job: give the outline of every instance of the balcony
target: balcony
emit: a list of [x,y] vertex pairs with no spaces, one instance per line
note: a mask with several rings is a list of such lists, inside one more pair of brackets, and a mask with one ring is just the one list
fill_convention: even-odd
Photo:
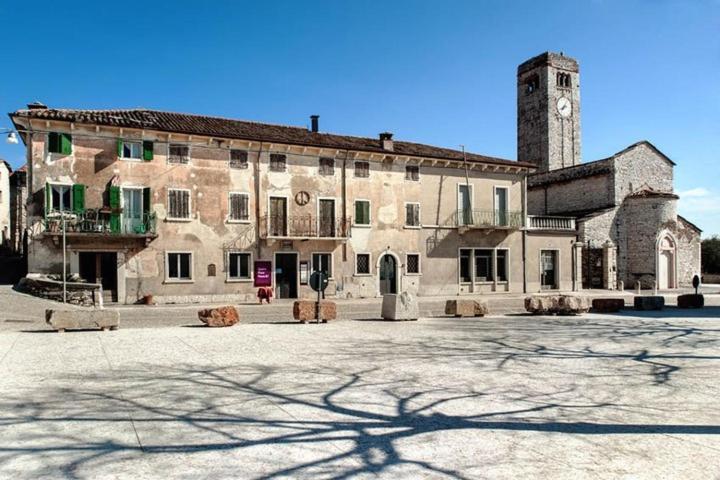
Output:
[[451,225],[459,229],[461,233],[473,229],[488,229],[511,230],[523,228],[523,217],[522,212],[514,211],[484,210],[474,210],[466,209],[455,212],[450,221]]
[[148,241],[157,237],[156,230],[156,216],[154,212],[144,213],[135,218],[129,218],[123,217],[121,211],[114,212],[108,208],[88,209],[80,211],[62,211],[52,210],[47,213],[44,220],[44,235],[53,237],[56,243],[63,233],[63,216],[65,221],[65,229],[66,237],[83,238],[107,238],[144,239]]
[[564,231],[575,231],[576,229],[575,217],[545,216],[528,216],[528,222],[527,226],[528,230]]
[[347,240],[350,236],[351,218],[335,218],[319,217],[311,215],[303,215],[301,216],[267,216],[261,217],[260,226],[260,237],[267,239],[296,240]]

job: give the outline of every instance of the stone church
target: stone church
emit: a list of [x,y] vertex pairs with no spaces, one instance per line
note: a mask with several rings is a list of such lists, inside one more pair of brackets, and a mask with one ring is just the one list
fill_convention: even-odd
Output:
[[528,178],[528,214],[570,216],[577,218],[578,242],[582,243],[583,288],[633,288],[639,283],[645,288],[667,289],[690,285],[695,274],[700,274],[700,229],[676,213],[678,197],[673,190],[673,171],[675,163],[647,140],[640,141],[604,159],[581,163],[580,87],[578,61],[564,55],[546,52],[521,64],[517,73],[517,149],[517,160],[536,164],[539,170]]

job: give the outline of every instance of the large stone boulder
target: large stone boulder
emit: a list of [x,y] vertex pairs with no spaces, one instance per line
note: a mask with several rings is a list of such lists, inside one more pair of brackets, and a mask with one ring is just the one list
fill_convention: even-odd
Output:
[[635,296],[634,299],[634,306],[635,310],[645,311],[654,310],[662,310],[665,304],[664,297],[660,296]]
[[63,332],[68,329],[89,329],[116,330],[119,326],[119,312],[112,310],[88,310],[84,309],[72,310],[64,310],[46,309],[46,323],[59,332]]
[[614,313],[619,311],[625,307],[625,303],[624,299],[620,298],[596,298],[592,300],[592,307],[593,311],[601,313]]
[[677,304],[678,308],[704,308],[704,296],[701,294],[685,294],[677,296]]
[[210,327],[227,327],[235,325],[239,322],[239,315],[235,307],[231,306],[224,306],[215,308],[205,309],[198,311],[198,319]]
[[[310,300],[299,300],[294,302],[293,307],[293,313],[294,319],[302,323],[307,323],[311,321],[316,321],[317,309],[318,302]],[[319,312],[322,323],[326,323],[330,320],[335,320],[337,317],[337,308],[335,302],[325,300],[319,301]]]
[[481,317],[489,313],[487,302],[484,300],[466,300],[447,300],[444,313],[458,317],[474,317],[479,316]]
[[533,295],[525,299],[525,307],[528,312],[534,314],[576,315],[589,312],[590,304],[586,297],[575,295]]
[[404,292],[398,295],[392,294],[387,294],[383,296],[382,308],[381,315],[384,320],[417,320],[419,317],[419,305],[416,297],[409,293]]

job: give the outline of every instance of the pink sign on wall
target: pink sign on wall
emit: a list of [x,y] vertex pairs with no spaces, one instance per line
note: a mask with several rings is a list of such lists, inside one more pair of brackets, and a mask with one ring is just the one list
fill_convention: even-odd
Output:
[[272,261],[254,261],[254,287],[268,287],[272,286]]

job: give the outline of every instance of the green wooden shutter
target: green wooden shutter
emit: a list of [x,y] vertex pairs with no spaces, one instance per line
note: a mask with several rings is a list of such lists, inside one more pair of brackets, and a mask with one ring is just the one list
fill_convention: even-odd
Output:
[[363,202],[362,205],[363,215],[363,219],[365,224],[370,224],[370,202]]
[[72,188],[72,199],[73,211],[76,213],[80,213],[84,212],[85,208],[85,185],[81,184],[74,184]]
[[117,142],[117,156],[120,158],[122,158],[123,148],[123,141],[122,139],[118,139]]
[[152,161],[153,159],[153,142],[151,141],[143,141],[143,160],[146,161]]
[[44,215],[47,219],[47,215],[51,209],[52,204],[51,203],[52,199],[51,192],[51,188],[50,184],[46,182],[45,187],[45,196]]
[[120,191],[120,187],[114,186],[109,187],[109,205],[111,209],[110,222],[110,229],[112,233],[119,233],[121,228],[120,199],[121,198]]
[[60,153],[64,155],[70,155],[72,152],[72,139],[71,135],[67,134],[60,134]]
[[356,202],[355,205],[355,223],[357,224],[361,224],[362,222],[362,202]]

